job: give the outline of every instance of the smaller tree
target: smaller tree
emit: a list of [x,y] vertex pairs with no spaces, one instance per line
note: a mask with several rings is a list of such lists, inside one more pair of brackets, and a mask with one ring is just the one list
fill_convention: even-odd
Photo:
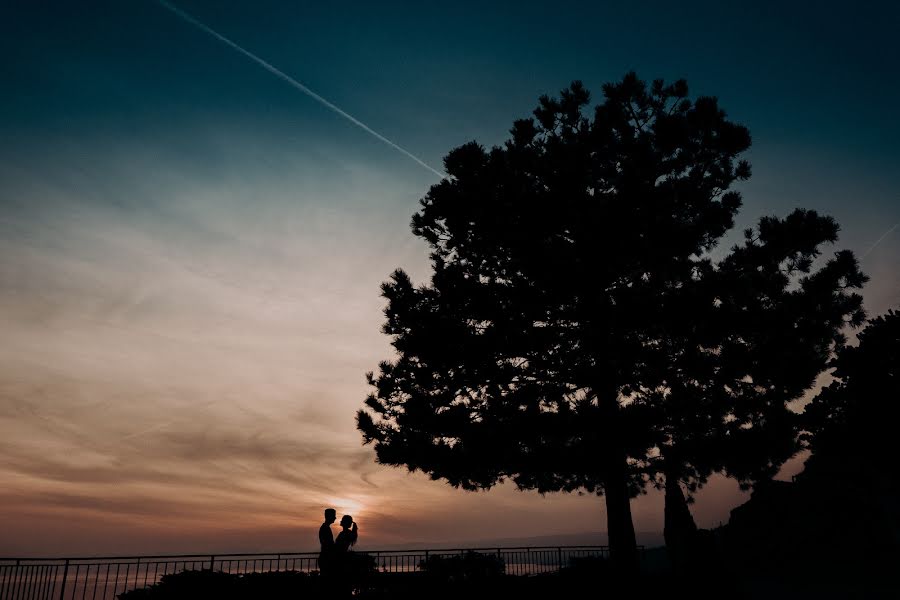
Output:
[[744,488],[772,478],[784,462],[800,449],[801,420],[790,404],[811,388],[834,354],[845,344],[844,327],[859,327],[864,317],[861,297],[856,291],[866,281],[852,252],[844,250],[815,266],[825,245],[836,242],[839,225],[832,218],[799,208],[785,218],[764,217],[755,229],[745,230],[745,239],[718,262],[698,260],[695,277],[685,286],[660,296],[657,309],[671,316],[652,345],[659,350],[658,359],[649,366],[657,372],[656,386],[635,389],[634,398],[652,408],[660,437],[656,455],[649,468],[666,490],[665,537],[674,560],[687,559],[696,529],[680,486],[684,482],[691,493],[704,484],[712,473],[721,472],[736,478]]

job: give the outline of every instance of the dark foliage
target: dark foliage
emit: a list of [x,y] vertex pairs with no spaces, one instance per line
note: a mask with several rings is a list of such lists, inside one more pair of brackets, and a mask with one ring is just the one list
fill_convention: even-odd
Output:
[[859,336],[859,345],[846,347],[834,362],[834,381],[822,390],[806,409],[804,415],[809,434],[808,439],[812,453],[803,472],[797,479],[800,486],[820,497],[816,502],[819,507],[826,507],[831,516],[821,515],[830,525],[829,529],[843,546],[868,554],[889,552],[900,559],[900,478],[892,458],[896,451],[897,425],[900,420],[900,312],[889,311],[885,315],[872,319]]
[[214,598],[218,600],[241,600],[253,598],[283,599],[312,598],[324,597],[325,588],[320,577],[299,572],[289,571],[240,575],[206,570],[200,571],[185,571],[164,575],[160,582],[145,588],[131,590],[118,595],[119,600],[194,600],[200,598]]
[[607,570],[609,560],[604,558],[593,556],[587,556],[585,557],[573,557],[569,559],[567,566],[563,568],[563,573],[588,573],[592,575],[600,574]]
[[807,466],[815,471],[817,463],[840,462],[855,470],[872,466],[874,471],[887,472],[881,460],[893,455],[896,423],[900,422],[900,313],[890,310],[887,314],[872,319],[864,330],[859,333],[859,345],[846,347],[832,364],[834,380],[806,407],[804,423],[809,432],[807,438],[814,453]]
[[433,555],[419,565],[419,569],[425,573],[438,579],[449,581],[480,579],[503,576],[505,567],[503,560],[495,555],[469,551],[462,555],[455,554],[449,556]]
[[795,450],[797,425],[786,404],[809,386],[841,339],[840,327],[861,320],[860,297],[852,291],[865,281],[851,252],[842,252],[812,268],[823,244],[836,240],[838,227],[832,219],[801,209],[784,219],[767,218],[721,261],[714,263],[708,254],[730,228],[742,201],[731,185],[750,176],[750,165],[738,157],[751,145],[747,128],[729,121],[714,97],[689,98],[686,82],[646,84],[630,73],[620,82],[603,86],[604,101],[588,115],[589,93],[576,81],[556,99],[542,97],[533,119],[517,120],[505,145],[487,150],[472,142],[451,151],[444,163],[450,177],[430,189],[412,223],[413,232],[430,243],[433,272],[429,285],[417,286],[399,269],[382,288],[388,302],[385,329],[399,355],[368,377],[374,389],[357,421],[366,443],[373,442],[379,462],[421,471],[465,489],[487,489],[507,477],[522,489],[605,493],[612,556],[635,556],[629,498],[661,474],[696,487],[713,471],[725,470],[747,483],[768,475]]
[[773,481],[757,487],[748,502],[733,510],[729,522],[721,532],[720,560],[727,566],[728,579],[753,592],[754,597],[781,598],[896,598],[896,582],[894,574],[900,555],[900,546],[895,536],[900,497],[859,487],[853,479],[824,479],[809,474],[793,483]]
[[202,598],[215,598],[221,600],[237,600],[263,598],[276,600],[280,599],[349,597],[354,590],[358,592],[369,589],[372,577],[376,575],[377,569],[374,557],[361,553],[349,552],[333,576],[325,577],[320,574],[294,571],[282,571],[236,574],[207,570],[189,570],[163,575],[159,582],[145,588],[131,590],[119,595],[120,600],[182,600]]
[[757,488],[748,502],[734,510],[724,532],[725,550],[735,570],[758,578],[762,575],[780,581],[787,590],[800,583],[819,592],[816,597],[896,597],[896,584],[893,572],[900,557],[900,479],[892,466],[896,423],[900,414],[900,314],[892,311],[873,319],[859,335],[859,345],[844,347],[833,362],[835,379],[806,408],[803,419],[812,453],[802,473],[792,482],[772,482]]

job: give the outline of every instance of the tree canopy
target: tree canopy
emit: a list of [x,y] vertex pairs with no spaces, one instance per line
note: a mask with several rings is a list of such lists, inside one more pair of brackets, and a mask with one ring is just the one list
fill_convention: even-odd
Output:
[[654,370],[661,379],[656,387],[642,387],[635,395],[658,409],[653,418],[662,436],[658,443],[663,458],[676,458],[673,475],[684,479],[691,488],[702,483],[710,473],[724,470],[746,485],[772,477],[783,462],[799,449],[800,420],[790,404],[810,389],[835,352],[845,346],[845,326],[858,327],[864,318],[861,296],[856,292],[866,281],[852,252],[844,250],[823,261],[822,246],[836,242],[839,228],[834,219],[800,208],[784,218],[764,217],[720,261],[698,258],[692,278],[656,299],[661,327],[653,346],[658,350]]

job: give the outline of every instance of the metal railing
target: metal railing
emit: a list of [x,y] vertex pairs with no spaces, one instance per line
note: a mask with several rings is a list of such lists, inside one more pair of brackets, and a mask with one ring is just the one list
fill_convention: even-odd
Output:
[[[0,558],[0,600],[38,599],[55,600],[111,600],[128,590],[147,587],[160,581],[163,575],[192,570],[210,570],[237,575],[281,571],[311,572],[318,570],[318,552],[287,553],[138,556],[71,558]],[[570,564],[573,559],[592,557],[608,558],[608,546],[549,546],[539,547],[460,548],[415,550],[378,550],[359,552],[373,557],[378,571],[388,573],[410,573],[418,571],[428,558],[461,556],[471,552],[497,557],[508,575],[532,575],[555,572]]]

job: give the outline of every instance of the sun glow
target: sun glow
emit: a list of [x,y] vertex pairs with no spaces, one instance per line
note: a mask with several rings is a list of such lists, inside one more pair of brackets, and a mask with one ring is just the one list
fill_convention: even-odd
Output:
[[354,520],[366,512],[366,506],[364,500],[358,497],[351,498],[347,497],[338,497],[329,499],[329,506],[335,509],[339,520],[345,514],[353,516]]

